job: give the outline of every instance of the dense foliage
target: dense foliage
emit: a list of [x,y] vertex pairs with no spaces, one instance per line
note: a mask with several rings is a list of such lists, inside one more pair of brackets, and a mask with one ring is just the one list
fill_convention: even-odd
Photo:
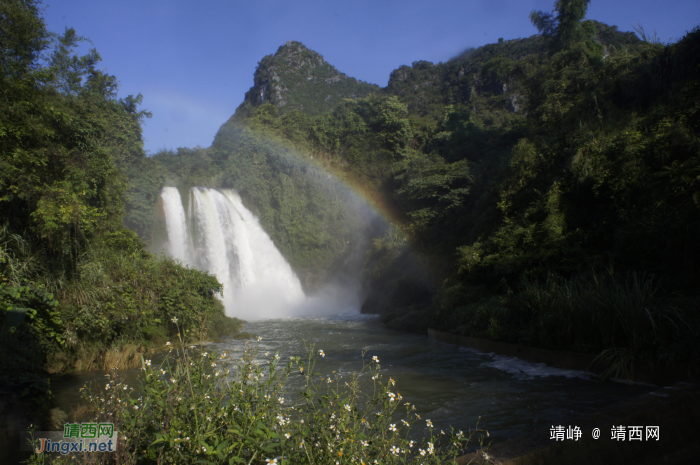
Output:
[[[47,31],[37,2],[31,0],[2,0],[0,6],[0,171],[0,389],[3,393],[20,388],[24,395],[46,391],[45,369],[59,371],[75,368],[126,366],[136,363],[135,354],[170,336],[172,316],[186,323],[191,340],[213,335],[211,328],[235,330],[241,322],[227,320],[215,295],[221,288],[215,278],[147,253],[140,238],[123,226],[127,170],[147,162],[142,147],[140,121],[150,113],[138,110],[141,95],[117,99],[117,79],[96,69],[100,56],[94,48],[82,57],[74,52],[83,39],[69,28],[61,36]],[[144,218],[128,218],[133,224]]]
[[[456,265],[431,303],[425,304],[420,318],[408,307],[392,323],[407,328],[430,324],[446,330],[559,349],[598,353],[607,350],[625,354],[624,359],[698,360],[697,341],[700,336],[697,294],[699,248],[693,238],[700,233],[700,212],[697,200],[698,126],[698,54],[700,31],[694,30],[676,44],[634,43],[599,23],[583,22],[581,39],[565,44],[550,41],[548,53],[534,53],[508,63],[508,55],[496,58],[508,64],[498,83],[522,93],[526,117],[511,126],[494,116],[503,112],[491,92],[475,90],[488,111],[473,108],[470,118],[498,136],[482,145],[487,152],[463,150],[461,157],[453,151],[437,150],[444,160],[467,159],[472,172],[483,170],[490,175],[477,177],[464,208],[449,217],[454,229],[450,232],[439,220],[440,208],[429,211],[436,218],[422,225],[413,219],[414,239],[429,247],[451,246],[451,232],[460,234]],[[449,137],[470,130],[467,118]],[[491,75],[493,59],[482,66],[480,75]],[[604,322],[588,314],[597,313],[611,319]],[[591,24],[599,29],[598,37],[591,35]],[[548,334],[567,335],[551,339]],[[616,273],[602,271],[616,267]]]
[[[627,359],[698,360],[699,321],[697,295],[700,219],[698,196],[698,52],[700,33],[696,28],[676,44],[663,45],[641,34],[645,40],[585,17],[588,1],[557,1],[553,13],[532,12],[531,19],[543,34],[531,38],[503,41],[466,52],[445,63],[416,62],[393,71],[388,87],[366,97],[347,99],[322,114],[300,105],[290,110],[281,100],[247,101],[221,129],[212,147],[197,153],[211,167],[202,169],[193,157],[171,157],[163,163],[178,180],[194,170],[224,186],[238,189],[297,269],[329,263],[313,257],[342,255],[342,243],[324,242],[324,237],[347,237],[354,224],[338,222],[346,206],[322,188],[324,203],[313,201],[321,168],[353,186],[359,185],[389,213],[397,229],[378,230],[365,264],[365,281],[370,290],[365,311],[380,312],[393,327],[423,331],[426,326],[559,349],[599,353],[612,348]],[[570,299],[558,298],[566,288],[582,302],[595,294],[597,304],[586,307],[588,312],[619,316],[607,322],[576,324]],[[580,336],[548,338],[548,325],[574,327]],[[310,85],[299,98],[312,102],[324,90]],[[547,305],[538,301],[533,295],[548,295]],[[260,90],[257,80],[250,96]]]

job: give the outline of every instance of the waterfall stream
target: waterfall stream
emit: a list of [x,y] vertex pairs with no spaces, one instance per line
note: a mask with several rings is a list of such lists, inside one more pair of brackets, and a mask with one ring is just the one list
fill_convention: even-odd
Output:
[[185,213],[183,208],[178,190],[172,187],[166,187],[162,189],[161,198],[163,202],[168,236],[168,242],[166,246],[168,255],[176,259],[186,263],[189,261],[186,254],[188,249],[188,242]]
[[254,215],[243,204],[238,194],[232,190],[195,187],[190,190],[187,210],[184,206],[179,191],[173,187],[165,187],[161,192],[168,238],[165,248],[168,255],[188,265],[215,275],[224,288],[222,299],[228,315],[248,319],[289,316],[299,309],[306,300],[300,281]]

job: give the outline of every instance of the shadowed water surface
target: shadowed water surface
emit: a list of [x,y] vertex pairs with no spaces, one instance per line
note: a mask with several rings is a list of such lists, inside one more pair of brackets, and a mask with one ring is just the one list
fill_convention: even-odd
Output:
[[[292,355],[305,356],[304,341],[325,352],[326,358],[319,358],[315,370],[329,376],[334,370],[342,375],[349,375],[362,369],[361,351],[367,348],[366,362],[376,355],[379,359],[384,383],[391,377],[397,382],[392,390],[401,394],[404,402],[414,403],[422,419],[431,419],[435,428],[448,430],[449,426],[467,431],[474,428],[480,415],[480,426],[487,429],[496,441],[527,433],[538,427],[556,425],[574,425],[575,418],[615,402],[651,391],[653,387],[620,383],[602,383],[587,377],[584,373],[557,369],[438,342],[424,336],[387,330],[375,316],[355,315],[346,316],[279,319],[247,323],[245,329],[263,338],[258,344],[262,352],[279,352],[284,361]],[[242,349],[245,341],[231,341],[210,346],[216,351]],[[296,393],[303,384],[303,376],[291,377],[290,394]],[[372,389],[371,377],[367,375],[360,379],[363,391]],[[418,424],[417,433],[425,432],[425,422]]]
[[[424,336],[387,330],[375,316],[353,314],[345,316],[295,318],[258,321],[246,324],[245,330],[262,337],[262,342],[249,342],[258,345],[260,352],[279,353],[283,361],[292,356],[306,356],[305,342],[323,350],[327,357],[318,359],[316,371],[332,376],[334,371],[345,377],[362,369],[362,350],[367,349],[365,360],[370,361],[373,355],[379,357],[384,384],[391,377],[397,382],[392,391],[402,394],[404,402],[415,404],[417,413],[424,419],[430,419],[437,430],[448,431],[450,426],[467,431],[475,427],[480,416],[480,427],[487,429],[495,442],[533,431],[537,428],[554,425],[575,426],[575,418],[621,400],[649,392],[654,387],[621,383],[601,383],[580,372],[561,370],[431,340]],[[78,388],[88,381],[106,384],[105,372],[92,371],[68,375],[52,381],[59,406],[69,412],[79,401]],[[207,346],[207,350],[241,353],[247,343],[241,340],[232,340]],[[305,380],[299,375],[291,375],[288,395],[294,401]],[[128,384],[137,387],[140,370],[121,370]],[[360,384],[364,392],[371,392],[372,382],[369,375],[362,375]],[[414,426],[415,438],[428,432],[423,421]],[[154,364],[163,357],[153,357]]]

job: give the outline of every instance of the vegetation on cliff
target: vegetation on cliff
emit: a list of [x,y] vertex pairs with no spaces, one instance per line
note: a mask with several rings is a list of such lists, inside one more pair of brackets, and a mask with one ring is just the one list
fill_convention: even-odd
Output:
[[279,47],[275,55],[267,55],[259,62],[254,75],[254,85],[245,95],[244,101],[237,110],[237,114],[247,114],[253,107],[269,103],[279,108],[280,113],[298,110],[312,116],[328,113],[346,98],[361,98],[379,90],[379,86],[357,80],[342,73],[325,61],[321,55],[309,49],[299,42],[290,41]]

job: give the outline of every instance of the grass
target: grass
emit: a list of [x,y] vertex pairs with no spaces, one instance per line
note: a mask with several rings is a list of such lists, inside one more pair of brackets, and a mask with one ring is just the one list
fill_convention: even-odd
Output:
[[79,354],[75,367],[76,370],[101,370],[122,369],[135,368],[140,364],[141,356],[147,351],[143,345],[135,343],[126,343],[122,345],[114,345],[108,348],[104,348],[97,346],[91,346],[82,350]]
[[[653,275],[642,275],[632,272],[622,276],[615,273],[611,267],[602,272],[594,272],[569,279],[551,276],[544,284],[526,281],[514,304],[521,309],[534,309],[540,328],[540,341],[543,346],[581,351],[605,353],[604,357],[624,362],[634,359],[655,362],[700,359],[700,351],[690,343],[699,335],[700,327],[697,320],[693,321],[690,307],[683,309],[677,306],[671,298],[664,296],[661,284]],[[688,344],[685,348],[677,345],[682,341]]]
[[[146,340],[129,341],[131,340],[116,341],[110,345],[106,345],[98,343],[83,343],[77,351],[76,359],[72,367],[77,371],[127,369],[139,367],[144,355],[161,352],[163,345],[169,337],[163,333],[158,333],[156,337]],[[220,314],[213,317],[208,323],[209,328],[206,339],[212,342],[221,342],[224,338],[231,337],[235,339],[253,339],[255,335],[240,330],[245,322],[237,318],[233,318]],[[65,363],[73,361],[56,353],[49,361],[47,365],[48,372],[59,373],[65,371]],[[191,340],[190,343],[204,342]]]

